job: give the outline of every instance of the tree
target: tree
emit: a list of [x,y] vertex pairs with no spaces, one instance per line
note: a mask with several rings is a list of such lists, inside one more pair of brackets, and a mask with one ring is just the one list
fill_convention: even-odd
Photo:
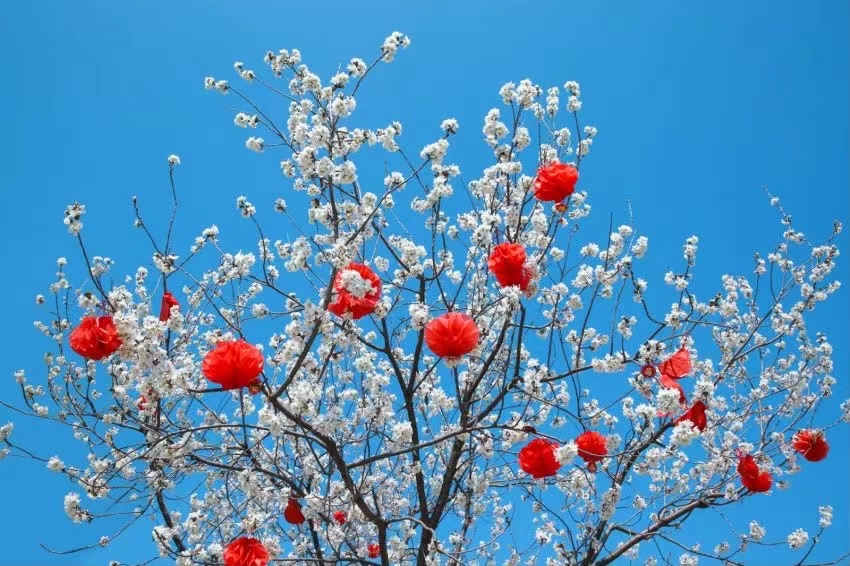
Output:
[[[752,274],[724,277],[716,295],[706,300],[692,291],[698,238],[687,238],[680,269],[666,273],[659,299],[651,297],[640,266],[649,242],[628,225],[611,226],[602,244],[584,240],[579,227],[591,211],[579,175],[597,130],[580,124],[581,92],[577,82],[545,90],[528,80],[505,84],[499,92],[504,107],[488,111],[482,131],[494,163],[468,184],[448,158],[449,140],[460,128],[454,119],[443,120],[441,137],[412,156],[399,145],[403,125],[356,126],[355,96],[373,70],[410,43],[404,34],[392,33],[371,64],[356,58],[325,83],[304,64],[297,50],[266,54],[265,61],[283,88],[236,62],[240,78],[289,107],[285,126],[268,107],[224,80],[206,78],[206,88],[237,99],[244,109],[233,120],[238,127],[266,130],[246,141],[248,150],[276,154],[293,190],[273,205],[283,220],[265,227],[249,198],[239,197],[236,206],[258,236],[258,253],[224,251],[216,225],[203,230],[186,252],[171,240],[178,217],[177,155],[167,158],[173,206],[164,235],[152,232],[134,196],[135,222],[152,246],[152,268],[141,266],[121,284],[112,280],[113,260],[95,255],[83,238],[84,204],[69,204],[64,220],[79,245],[89,281],[75,289],[61,260],[49,297],[39,297],[50,313],[39,328],[56,346],[45,358],[46,381],[35,385],[21,372],[22,411],[68,425],[90,456],[79,466],[14,443],[11,424],[0,429],[6,448],[41,460],[79,486],[65,497],[65,511],[74,523],[106,516],[155,517],[154,549],[181,564],[347,563],[418,564],[610,564],[623,557],[694,564],[701,558],[742,565],[753,546],[772,544],[756,521],[741,530],[695,546],[680,527],[725,516],[726,508],[793,484],[793,475],[812,466],[829,466],[826,433],[839,422],[823,422],[818,413],[832,392],[832,347],[823,333],[808,329],[807,317],[836,291],[837,221],[825,242],[816,244],[796,229],[776,197],[767,195],[780,214],[781,240],[765,258],[756,253]],[[831,508],[822,507],[818,534],[794,531],[787,540],[803,564],[831,519]],[[850,402],[842,403],[842,421],[850,421]]]

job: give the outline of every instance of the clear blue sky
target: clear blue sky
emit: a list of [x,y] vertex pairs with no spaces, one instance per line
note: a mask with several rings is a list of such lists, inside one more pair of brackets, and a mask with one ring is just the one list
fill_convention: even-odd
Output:
[[[202,90],[205,74],[238,81],[231,64],[238,59],[260,72],[265,51],[298,47],[308,63],[325,77],[352,56],[372,57],[386,34],[397,29],[410,35],[414,43],[393,65],[379,69],[357,107],[361,120],[375,125],[401,118],[407,128],[402,138],[413,150],[435,137],[440,120],[453,115],[462,123],[455,155],[469,175],[486,160],[479,136],[483,113],[496,104],[499,85],[529,77],[546,87],[577,79],[583,85],[583,119],[601,131],[582,173],[601,227],[610,213],[625,223],[630,199],[637,227],[650,238],[650,263],[657,285],[667,267],[680,264],[682,240],[693,233],[700,237],[697,289],[714,290],[720,274],[749,271],[754,250],[768,252],[779,232],[762,186],[780,196],[800,229],[816,237],[825,236],[834,216],[848,222],[848,3],[839,0],[793,2],[789,0],[612,2],[527,1],[385,2],[139,2],[32,0],[6,5],[0,24],[0,51],[4,52],[3,129],[0,183],[11,211],[0,226],[5,275],[0,282],[6,305],[6,354],[0,362],[0,398],[18,399],[11,373],[22,367],[41,380],[39,359],[51,345],[31,328],[39,314],[32,299],[52,282],[58,255],[77,260],[77,250],[62,224],[63,206],[76,199],[88,205],[86,234],[94,253],[119,259],[116,273],[130,272],[150,255],[140,234],[133,230],[129,196],[137,193],[148,210],[168,203],[165,156],[176,152],[184,159],[179,175],[183,242],[211,222],[247,237],[224,244],[254,248],[234,208],[235,197],[246,193],[260,208],[269,207],[284,185],[274,156],[257,156],[243,148],[245,133],[230,124],[238,101]],[[74,487],[36,463],[11,458],[0,463],[0,499],[5,514],[0,535],[0,565],[81,565],[103,563],[113,555],[129,560],[148,556],[149,525],[110,549],[79,556],[53,557],[38,548],[41,541],[59,549],[86,543],[101,530],[71,525],[62,511],[62,497]],[[843,428],[833,435],[829,478],[810,469],[794,479],[794,488],[728,511],[746,516],[762,515],[773,535],[816,524],[816,504],[832,503],[836,521],[821,558],[847,551],[848,515],[848,434]],[[829,309],[814,318],[835,344],[835,375],[841,381],[830,416],[849,392],[848,289],[841,289]],[[72,444],[65,430],[16,419],[15,437],[49,456]],[[795,518],[800,500],[814,503],[801,509],[815,516]],[[841,263],[839,279],[850,280],[846,261]],[[0,424],[13,417],[2,409]]]

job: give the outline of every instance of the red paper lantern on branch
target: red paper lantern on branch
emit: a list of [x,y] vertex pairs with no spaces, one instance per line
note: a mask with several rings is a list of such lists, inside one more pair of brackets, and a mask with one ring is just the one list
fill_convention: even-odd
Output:
[[534,193],[536,198],[542,201],[561,202],[571,195],[574,191],[579,175],[577,168],[571,165],[562,163],[553,163],[539,169],[534,184]]
[[72,350],[83,357],[94,360],[101,360],[113,354],[122,345],[122,341],[115,326],[111,316],[89,316],[84,318],[76,328],[69,334],[69,342]]
[[517,286],[523,291],[527,289],[533,273],[525,264],[527,257],[526,250],[522,245],[514,243],[503,243],[494,247],[488,259],[488,268],[502,287]]
[[171,307],[176,306],[179,308],[179,302],[170,292],[166,291],[163,295],[161,303],[161,308],[159,317],[160,321],[164,322],[170,319],[171,313]]
[[535,479],[555,475],[560,466],[553,452],[558,448],[558,444],[541,438],[536,438],[520,450],[518,460],[522,470],[532,475]]
[[225,566],[267,566],[270,556],[268,551],[258,539],[250,537],[239,537],[228,544],[224,551],[222,556]]
[[338,271],[334,279],[334,291],[336,295],[334,302],[330,303],[327,308],[331,312],[339,316],[350,314],[353,319],[359,319],[371,313],[375,310],[381,294],[381,283],[377,274],[364,264],[356,263],[351,263],[344,269]]
[[659,365],[659,369],[663,376],[678,380],[690,373],[691,369],[690,354],[686,347],[683,346],[669,358],[664,361]]
[[292,524],[299,525],[305,522],[305,517],[301,509],[301,506],[297,500],[290,498],[286,507],[284,510],[284,517],[286,521]]
[[435,355],[452,360],[456,360],[472,351],[478,343],[480,332],[474,320],[467,314],[456,312],[449,312],[434,319],[425,326],[424,338],[428,347]]
[[651,364],[646,364],[642,366],[640,372],[643,377],[647,378],[651,378],[655,377],[657,372],[655,366]]
[[588,466],[588,471],[595,472],[597,468],[596,464],[602,460],[607,454],[607,446],[606,437],[600,433],[595,431],[586,431],[577,437],[576,442],[578,449],[578,455],[585,460]]
[[686,347],[682,346],[679,350],[670,357],[662,362],[658,368],[661,374],[659,381],[660,385],[665,388],[670,388],[678,390],[680,397],[679,401],[683,406],[688,402],[683,388],[677,381],[691,372],[690,354]]
[[706,406],[702,401],[696,401],[692,407],[688,409],[685,413],[674,421],[674,424],[678,424],[686,420],[691,422],[700,432],[703,432],[707,425]]
[[737,470],[740,476],[741,482],[744,487],[754,492],[766,492],[771,488],[772,482],[772,478],[769,472],[761,471],[759,467],[756,463],[752,455],[740,456]]
[[224,389],[234,389],[250,386],[262,371],[264,362],[262,353],[255,347],[242,340],[235,341],[222,341],[217,344],[214,349],[207,353],[202,363],[202,372],[207,379],[220,385]]
[[805,429],[797,432],[792,439],[792,444],[795,450],[801,454],[806,460],[815,462],[823,460],[827,455],[829,451],[829,446],[825,439],[823,432],[819,430],[809,429]]

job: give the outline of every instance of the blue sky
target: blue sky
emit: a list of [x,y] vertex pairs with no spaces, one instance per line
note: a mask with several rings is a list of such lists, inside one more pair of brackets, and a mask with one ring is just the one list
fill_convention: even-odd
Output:
[[[233,200],[244,193],[263,209],[286,187],[273,156],[259,156],[243,149],[245,133],[230,124],[237,102],[202,90],[205,75],[237,80],[231,64],[238,59],[260,72],[265,51],[299,47],[307,63],[325,77],[353,55],[371,59],[386,34],[397,29],[411,35],[413,45],[371,78],[357,108],[361,119],[374,125],[400,118],[406,127],[402,141],[414,150],[436,137],[441,119],[456,116],[462,125],[453,153],[470,176],[488,161],[479,133],[483,114],[498,103],[496,92],[502,83],[528,77],[546,87],[577,79],[583,86],[583,120],[600,128],[592,153],[582,167],[584,187],[592,193],[596,227],[605,230],[609,213],[619,222],[627,222],[629,201],[639,230],[650,238],[650,264],[657,285],[667,268],[680,264],[682,240],[693,233],[700,237],[696,290],[713,291],[721,274],[750,271],[753,251],[768,252],[780,230],[761,187],[779,195],[800,229],[816,238],[827,236],[833,217],[848,221],[848,4],[837,0],[803,3],[784,0],[718,1],[708,3],[658,2],[373,2],[309,4],[257,2],[70,2],[35,0],[7,5],[0,29],[6,84],[0,95],[5,112],[0,182],[13,210],[0,226],[0,243],[7,275],[0,282],[6,302],[7,353],[0,363],[0,398],[16,399],[13,371],[24,367],[40,379],[39,359],[50,346],[31,326],[41,316],[32,299],[51,283],[58,255],[76,260],[78,251],[61,221],[65,205],[76,199],[88,206],[86,236],[95,253],[118,259],[117,273],[130,272],[150,255],[141,234],[132,229],[131,194],[150,210],[168,207],[166,155],[177,152],[184,161],[178,173],[182,209],[177,241],[182,243],[212,222],[234,235],[224,245],[253,248],[254,242],[239,221]],[[66,549],[101,531],[71,525],[64,516],[61,497],[72,487],[37,463],[8,458],[0,464],[0,499],[7,514],[0,535],[0,565],[101,564],[114,554],[107,549],[82,556],[56,557],[42,552],[39,542]],[[799,501],[835,506],[835,525],[819,556],[826,557],[848,549],[840,534],[849,531],[847,430],[835,430],[828,470],[801,476],[792,489],[729,511],[749,517],[781,506],[793,518]],[[813,319],[835,344],[835,376],[842,380],[850,368],[847,289]],[[50,456],[72,442],[64,430],[17,419],[16,438]],[[113,549],[128,561],[149,539],[146,525],[134,540],[129,537]],[[775,534],[817,522],[814,515],[801,525],[774,515]],[[841,381],[830,417],[850,389]],[[839,268],[839,280],[850,276],[846,263]],[[3,408],[0,423],[14,418]]]

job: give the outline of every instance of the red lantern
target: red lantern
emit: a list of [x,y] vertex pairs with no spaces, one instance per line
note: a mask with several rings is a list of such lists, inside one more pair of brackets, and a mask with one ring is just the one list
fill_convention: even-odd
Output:
[[340,525],[344,525],[347,521],[347,515],[345,511],[338,510],[333,512],[333,517],[336,522]]
[[426,325],[424,333],[425,342],[434,354],[440,357],[452,359],[458,359],[472,351],[478,343],[480,332],[474,320],[467,314],[456,312],[449,312],[434,319]]
[[670,388],[678,390],[680,395],[680,402],[683,406],[688,402],[683,388],[677,381],[688,374],[691,370],[690,356],[688,350],[683,346],[669,358],[661,363],[658,368],[661,373],[659,380],[661,386],[665,388]]
[[555,457],[554,451],[558,448],[558,444],[541,438],[536,438],[520,450],[518,459],[521,469],[527,473],[531,474],[533,478],[538,479],[544,477],[555,475],[560,466],[560,464]]
[[290,498],[284,512],[284,517],[286,521],[292,524],[299,525],[305,522],[305,518],[301,510],[301,506],[296,499]]
[[707,418],[705,413],[706,409],[706,405],[701,401],[696,401],[692,407],[682,415],[674,421],[674,424],[678,424],[686,420],[690,422],[702,433],[707,425]]
[[227,545],[224,550],[222,557],[224,562],[224,566],[267,566],[270,556],[267,550],[258,539],[250,537],[239,537]]
[[379,544],[375,543],[372,543],[367,546],[368,558],[379,558],[380,556],[381,548]]
[[650,364],[646,364],[642,366],[640,372],[643,377],[647,378],[651,378],[655,377],[656,373],[656,369],[654,365]]
[[573,193],[579,176],[578,171],[574,166],[568,164],[558,163],[553,163],[538,170],[537,176],[534,182],[534,193],[536,198],[542,201],[561,202]]
[[754,492],[766,492],[771,488],[772,482],[772,478],[769,472],[762,472],[751,455],[740,456],[737,470],[740,476],[741,482],[744,487]]
[[364,264],[356,263],[351,263],[344,269],[338,271],[334,280],[335,301],[328,305],[328,310],[338,316],[350,314],[353,319],[359,319],[373,312],[380,298],[381,292],[381,282],[377,274]]
[[161,303],[161,308],[159,318],[160,321],[164,322],[170,319],[171,313],[171,307],[176,306],[179,308],[179,302],[171,293],[166,291],[163,295]]
[[532,271],[525,266],[527,255],[523,246],[515,243],[503,243],[494,247],[488,259],[488,268],[502,287],[513,286],[519,286],[520,290],[526,291],[532,276]]
[[672,379],[680,379],[691,372],[690,354],[686,347],[683,346],[669,358],[660,364],[659,369],[662,374]]
[[595,472],[597,468],[596,464],[604,458],[607,454],[607,445],[605,436],[598,432],[594,431],[586,431],[577,437],[576,442],[578,449],[578,455],[585,460],[588,466],[588,471]]
[[69,334],[69,342],[72,350],[83,357],[94,360],[101,360],[111,355],[122,345],[122,341],[115,326],[111,316],[103,316],[97,317],[89,316],[84,318],[76,328]]
[[823,460],[827,455],[829,451],[829,446],[825,439],[823,432],[819,430],[809,429],[805,429],[797,432],[792,439],[792,444],[795,450],[801,454],[806,460],[814,462]]
[[262,354],[257,348],[242,340],[236,341],[222,341],[217,344],[214,349],[207,353],[202,363],[202,372],[209,380],[222,386],[223,389],[233,389],[250,386],[262,371],[264,362]]

